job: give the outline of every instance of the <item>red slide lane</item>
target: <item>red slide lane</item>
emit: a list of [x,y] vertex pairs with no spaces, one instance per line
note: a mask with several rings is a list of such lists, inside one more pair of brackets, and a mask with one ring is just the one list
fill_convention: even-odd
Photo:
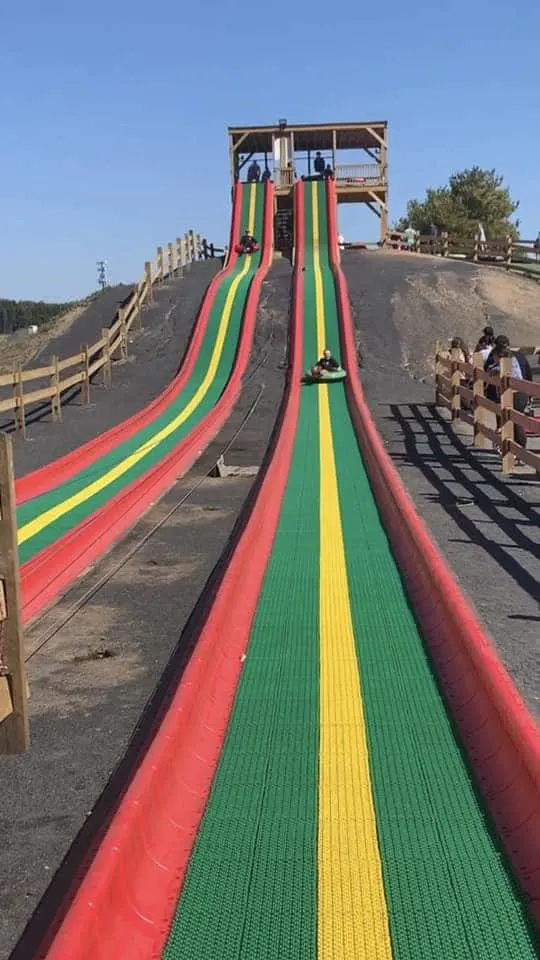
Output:
[[302,352],[303,254],[303,189],[300,183],[295,190],[297,236],[293,323],[291,332],[289,381],[275,444],[248,520],[231,559],[188,666],[158,732],[129,787],[60,928],[45,956],[48,960],[117,960],[129,951],[129,960],[148,960],[161,957],[222,748],[262,584],[275,535],[293,451],[299,407]]
[[446,564],[433,543],[383,445],[364,398],[358,374],[353,329],[346,283],[338,258],[335,187],[328,183],[329,234],[331,238],[331,258],[336,280],[341,318],[342,355],[348,372],[347,389],[349,408],[383,522],[407,586],[408,594],[418,619],[442,689],[466,751],[470,765],[536,923],[540,928],[540,732]]
[[42,494],[67,481],[122,442],[128,439],[137,431],[142,429],[162,412],[186,386],[193,371],[206,331],[210,314],[218,287],[233,270],[238,258],[234,250],[241,228],[242,193],[243,185],[237,182],[235,189],[230,234],[229,258],[225,270],[220,271],[212,280],[205,294],[189,340],[180,371],[162,393],[141,410],[113,428],[51,463],[16,480],[16,501],[19,505]]
[[89,518],[21,567],[21,587],[24,624],[28,624],[34,619],[78,577],[109,549],[172,484],[191,467],[225,423],[238,398],[251,351],[261,287],[272,261],[273,213],[273,186],[268,182],[265,193],[264,230],[264,251],[261,264],[251,283],[246,303],[240,340],[231,377],[217,404],[207,415],[161,463],[136,480]]

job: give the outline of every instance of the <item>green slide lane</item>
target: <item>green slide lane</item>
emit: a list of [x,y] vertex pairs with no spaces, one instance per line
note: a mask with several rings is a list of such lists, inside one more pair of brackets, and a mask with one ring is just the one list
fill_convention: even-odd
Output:
[[[484,960],[537,958],[532,936],[497,843],[493,838],[455,738],[377,510],[349,416],[344,387],[329,390],[332,426],[351,601],[369,744],[370,765],[394,960]],[[321,254],[325,290],[326,324],[330,343],[339,342],[334,283],[327,256]],[[324,198],[320,195],[321,241],[327,230]]]
[[[191,377],[185,388],[155,420],[65,483],[47,493],[25,503],[17,509],[17,521],[20,537],[20,562],[24,563],[78,525],[105,504],[125,487],[158,463],[179,444],[216,404],[230,377],[239,340],[244,307],[251,282],[261,260],[261,251],[248,259],[240,257],[234,271],[221,283],[209,318],[208,325]],[[264,185],[243,188],[241,230],[249,226],[250,214],[254,217],[253,230],[258,239],[262,239],[264,214]],[[54,511],[53,519],[40,529],[34,529],[47,511]],[[220,336],[224,339],[221,351],[215,356],[215,347]],[[39,521],[25,533],[24,527],[34,521]],[[189,406],[189,415],[184,419],[179,416]],[[105,481],[104,476],[111,470],[114,474]],[[180,422],[171,429],[173,422],[180,417]],[[131,456],[134,462],[124,463]]]
[[[302,390],[299,423],[277,534],[261,594],[227,735],[164,957],[168,960],[257,960],[309,960],[316,957],[316,847],[318,755],[318,697],[319,486],[318,417],[316,389]],[[317,353],[315,324],[306,323],[303,332],[303,365],[311,365]],[[306,295],[314,309],[312,280]]]
[[[393,960],[528,960],[539,955],[498,845],[493,838],[453,733],[378,513],[350,419],[343,383],[302,388],[298,423],[291,466],[276,535],[223,748],[163,958],[167,960],[328,960],[369,960],[371,948],[336,954],[320,943],[321,879],[318,843],[322,742],[319,730],[322,694],[320,592],[322,579],[320,519],[320,391],[327,391],[351,612],[360,677],[372,793]],[[318,358],[315,274],[321,266],[326,344],[338,355],[340,339],[335,287],[329,261],[325,188],[317,187],[320,256],[313,254],[313,208],[311,186],[305,190],[305,235],[303,370]],[[323,917],[325,930],[358,926],[370,900],[368,893],[355,918],[340,915],[340,887],[336,884],[336,913]],[[391,956],[383,944],[378,959]],[[332,849],[322,854],[332,861]]]

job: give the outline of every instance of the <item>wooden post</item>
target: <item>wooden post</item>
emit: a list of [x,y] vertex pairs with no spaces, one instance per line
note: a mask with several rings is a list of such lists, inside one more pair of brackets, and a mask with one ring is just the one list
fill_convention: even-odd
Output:
[[452,371],[451,375],[452,389],[452,406],[451,410],[452,420],[456,420],[460,418],[461,402],[460,388],[461,382],[461,374],[457,367],[457,363],[460,363],[461,352],[458,347],[451,350]]
[[157,248],[157,256],[158,276],[159,282],[163,282],[164,278],[164,267],[163,248],[159,245]]
[[209,252],[210,258],[214,259],[215,257],[215,247],[214,243],[211,243],[209,247]]
[[168,242],[168,262],[169,278],[172,279],[174,278],[175,269],[174,258],[174,248],[172,242]]
[[151,262],[147,261],[145,263],[145,272],[147,284],[147,295],[148,301],[151,305],[153,302],[152,274]]
[[134,296],[135,302],[134,317],[132,323],[132,328],[138,330],[142,329],[142,308],[140,295],[138,285],[135,289]]
[[7,683],[11,704],[11,712],[0,722],[0,753],[24,753],[29,747],[28,695],[24,656],[24,638],[21,612],[19,562],[15,505],[15,491],[11,437],[4,433],[0,433],[0,559],[1,566],[0,595],[0,682]]
[[51,399],[51,412],[53,421],[58,423],[62,421],[61,402],[60,377],[58,355],[51,356],[51,364],[54,369],[53,375],[51,377],[51,388],[54,389],[54,393]]
[[17,432],[21,431],[24,439],[26,439],[26,428],[24,402],[24,394],[22,374],[22,363],[18,362],[14,371],[14,397],[15,401],[14,414],[14,419],[15,427]]
[[200,235],[196,233],[195,240],[195,259],[200,261],[202,254],[202,240]]
[[476,264],[478,262],[479,246],[479,239],[477,235],[475,235],[474,243],[473,256],[473,260]]
[[193,260],[194,248],[194,240],[193,231],[188,231],[185,236],[186,242],[186,256],[187,264],[190,266]]
[[83,347],[81,347],[82,359],[82,371],[84,375],[84,379],[82,381],[82,385],[83,401],[86,405],[90,404],[91,399],[90,396],[90,360],[88,343]]
[[208,244],[206,238],[203,238],[202,243],[202,256],[205,261],[209,258],[209,253]]
[[512,263],[513,243],[513,237],[509,234],[506,239],[506,245],[505,258],[506,270],[510,269]]
[[111,359],[110,336],[110,328],[102,328],[102,336],[105,340],[105,344],[103,352],[106,361],[103,367],[103,382],[105,387],[108,388],[111,386],[112,378],[112,364]]
[[441,252],[443,257],[448,257],[449,253],[449,236],[447,231],[441,233]]
[[514,391],[508,384],[508,379],[512,374],[512,357],[503,357],[500,364],[501,380],[501,395],[500,399],[502,428],[501,434],[502,452],[502,471],[503,475],[508,475],[512,473],[515,459],[510,447],[510,442],[514,440],[514,423],[509,412],[513,410]]
[[474,436],[473,443],[476,448],[481,449],[486,449],[489,440],[479,431],[479,425],[486,425],[487,416],[487,412],[483,406],[479,402],[478,398],[483,398],[485,394],[485,386],[482,377],[484,366],[483,358],[481,353],[475,353],[473,356],[473,364],[474,368],[473,377],[473,424]]
[[440,343],[437,339],[435,347],[435,406],[439,405],[438,404],[438,399],[440,391],[439,388],[440,383],[439,378],[441,373],[440,352]]
[[121,322],[120,327],[120,334],[121,338],[120,343],[120,356],[122,360],[128,360],[128,350],[127,327],[125,317],[125,311],[123,307],[119,307],[118,311],[118,315]]
[[183,277],[183,240],[179,237],[177,237],[176,240],[177,267],[178,276]]

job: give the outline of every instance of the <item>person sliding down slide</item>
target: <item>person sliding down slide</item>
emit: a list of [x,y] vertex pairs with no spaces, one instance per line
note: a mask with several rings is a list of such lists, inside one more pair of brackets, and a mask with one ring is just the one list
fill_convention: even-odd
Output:
[[340,365],[336,359],[332,355],[330,349],[325,349],[324,353],[322,358],[318,360],[317,364],[311,368],[310,373],[314,378],[321,377],[324,371],[329,372],[334,372],[340,369]]
[[251,254],[257,252],[259,248],[258,242],[250,232],[246,231],[241,237],[240,242],[236,248],[236,252],[239,254]]

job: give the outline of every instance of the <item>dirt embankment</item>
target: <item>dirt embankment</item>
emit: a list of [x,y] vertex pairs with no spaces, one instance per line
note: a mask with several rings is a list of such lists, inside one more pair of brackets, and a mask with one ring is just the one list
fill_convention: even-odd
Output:
[[420,379],[433,374],[436,339],[443,341],[459,335],[473,348],[487,317],[497,333],[507,333],[513,345],[540,345],[540,285],[526,278],[494,268],[479,267],[469,263],[403,254],[350,252],[344,255],[343,264],[348,283],[360,347],[363,355],[378,366],[399,368]]

